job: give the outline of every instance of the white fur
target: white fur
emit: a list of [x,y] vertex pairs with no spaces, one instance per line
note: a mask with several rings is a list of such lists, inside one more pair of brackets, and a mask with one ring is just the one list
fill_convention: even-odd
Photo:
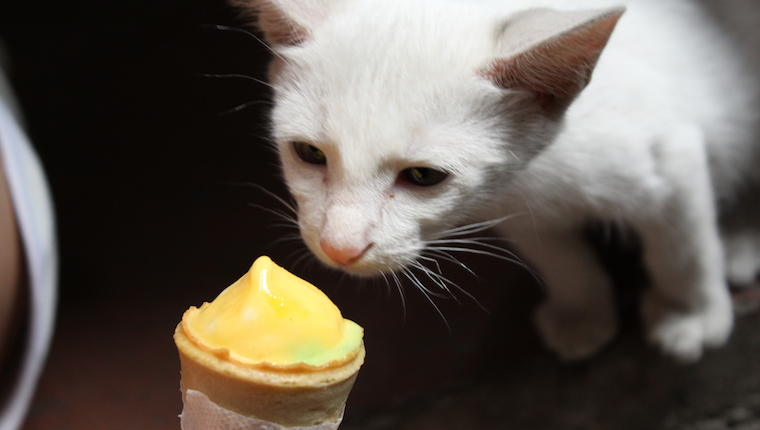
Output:
[[[477,73],[499,56],[499,31],[512,14],[540,6],[564,10],[596,8],[612,3],[592,0],[498,0],[468,1],[422,0],[268,1],[293,9],[294,17],[318,5],[323,9],[306,27],[300,44],[274,46],[279,56],[271,66],[276,105],[272,114],[273,135],[279,147],[285,178],[298,204],[300,229],[307,246],[326,264],[338,267],[321,248],[320,242],[339,248],[369,249],[355,262],[340,268],[353,274],[372,275],[402,268],[420,257],[428,243],[458,224],[521,213],[497,228],[512,239],[546,282],[548,297],[536,315],[547,345],[567,359],[582,358],[597,351],[615,335],[617,323],[608,278],[577,231],[591,218],[630,226],[640,235],[653,286],[644,299],[643,313],[650,338],[668,352],[689,361],[700,357],[703,347],[723,344],[733,325],[715,202],[733,203],[735,191],[755,163],[755,89],[726,40],[690,3],[678,0],[630,0],[597,65],[590,84],[569,107],[562,122],[540,121],[520,110],[508,93]],[[397,179],[404,168],[434,167],[451,173],[445,182],[429,189],[410,186]],[[321,149],[327,155],[327,166],[303,163],[293,151],[293,141],[304,141]],[[741,263],[743,272],[757,270]],[[760,261],[737,251],[745,260]]]

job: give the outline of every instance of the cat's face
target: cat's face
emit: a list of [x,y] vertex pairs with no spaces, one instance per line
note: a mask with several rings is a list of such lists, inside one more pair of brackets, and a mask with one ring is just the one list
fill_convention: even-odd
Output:
[[[299,3],[291,0],[284,2],[262,2],[262,25],[270,40],[280,44],[270,72],[276,103],[272,113],[272,129],[288,186],[298,205],[298,220],[303,239],[314,254],[325,263],[355,274],[372,275],[401,268],[418,259],[427,245],[453,227],[478,213],[498,199],[512,176],[550,141],[560,122],[546,112],[548,104],[557,98],[533,95],[533,87],[545,84],[523,73],[523,64],[493,62],[499,46],[498,36],[505,27],[491,12],[451,2],[376,0]],[[290,17],[282,18],[281,8],[290,8]],[[563,80],[553,80],[546,85],[564,84]],[[522,86],[515,91],[504,86]],[[303,28],[298,23],[312,21]]]
[[[286,181],[298,204],[298,216],[302,237],[312,252],[327,264],[353,273],[370,275],[399,268],[416,259],[428,242],[477,211],[485,199],[492,198],[493,181],[503,176],[504,166],[516,161],[505,145],[511,129],[504,122],[504,93],[475,73],[477,63],[485,61],[487,47],[456,49],[448,45],[451,35],[438,34],[434,27],[424,28],[424,45],[419,44],[419,35],[399,33],[390,21],[385,27],[368,15],[368,20],[327,28],[314,34],[314,41],[287,49],[273,67],[276,103],[272,122]],[[372,25],[373,38],[361,39],[362,30]]]

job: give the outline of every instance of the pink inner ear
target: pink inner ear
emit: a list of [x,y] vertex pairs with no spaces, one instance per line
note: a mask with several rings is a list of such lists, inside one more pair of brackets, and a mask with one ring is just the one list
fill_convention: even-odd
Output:
[[599,57],[620,17],[620,13],[613,13],[546,40],[529,49],[508,58],[495,60],[478,73],[501,88],[525,91],[535,94],[541,103],[550,103],[546,108],[569,104],[590,81],[591,75]]

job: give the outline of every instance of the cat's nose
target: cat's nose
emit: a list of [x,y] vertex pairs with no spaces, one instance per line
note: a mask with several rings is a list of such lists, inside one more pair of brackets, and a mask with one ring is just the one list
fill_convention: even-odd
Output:
[[348,266],[360,259],[373,244],[371,243],[365,247],[335,247],[328,242],[321,240],[320,245],[325,254],[334,262],[341,266]]

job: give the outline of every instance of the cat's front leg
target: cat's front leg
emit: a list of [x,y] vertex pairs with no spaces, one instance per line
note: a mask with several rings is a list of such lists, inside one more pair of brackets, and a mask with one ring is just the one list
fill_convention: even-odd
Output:
[[651,288],[643,295],[642,314],[647,327],[649,340],[658,345],[666,352],[683,361],[696,361],[701,357],[704,347],[716,347],[725,343],[729,336],[733,325],[732,305],[724,275],[721,247],[716,228],[707,226],[697,227],[692,221],[681,220],[680,225],[660,226],[649,226],[646,233],[642,235],[646,250],[644,256],[652,282]]
[[599,263],[593,251],[578,231],[562,230],[540,231],[535,234],[526,234],[529,229],[515,236],[520,252],[539,273],[547,297],[536,311],[535,318],[546,346],[565,360],[577,360],[586,358],[596,353],[616,335],[618,324],[610,279]]
[[720,346],[727,340],[733,325],[732,305],[725,278],[724,257],[716,219],[716,210],[709,173],[708,161],[701,134],[697,128],[683,128],[673,133],[655,150],[660,174],[666,191],[655,212],[639,227],[644,249],[644,261],[649,271],[652,286],[645,294],[642,310],[650,341],[656,343],[666,352],[684,361],[694,361],[700,358],[704,347]]

